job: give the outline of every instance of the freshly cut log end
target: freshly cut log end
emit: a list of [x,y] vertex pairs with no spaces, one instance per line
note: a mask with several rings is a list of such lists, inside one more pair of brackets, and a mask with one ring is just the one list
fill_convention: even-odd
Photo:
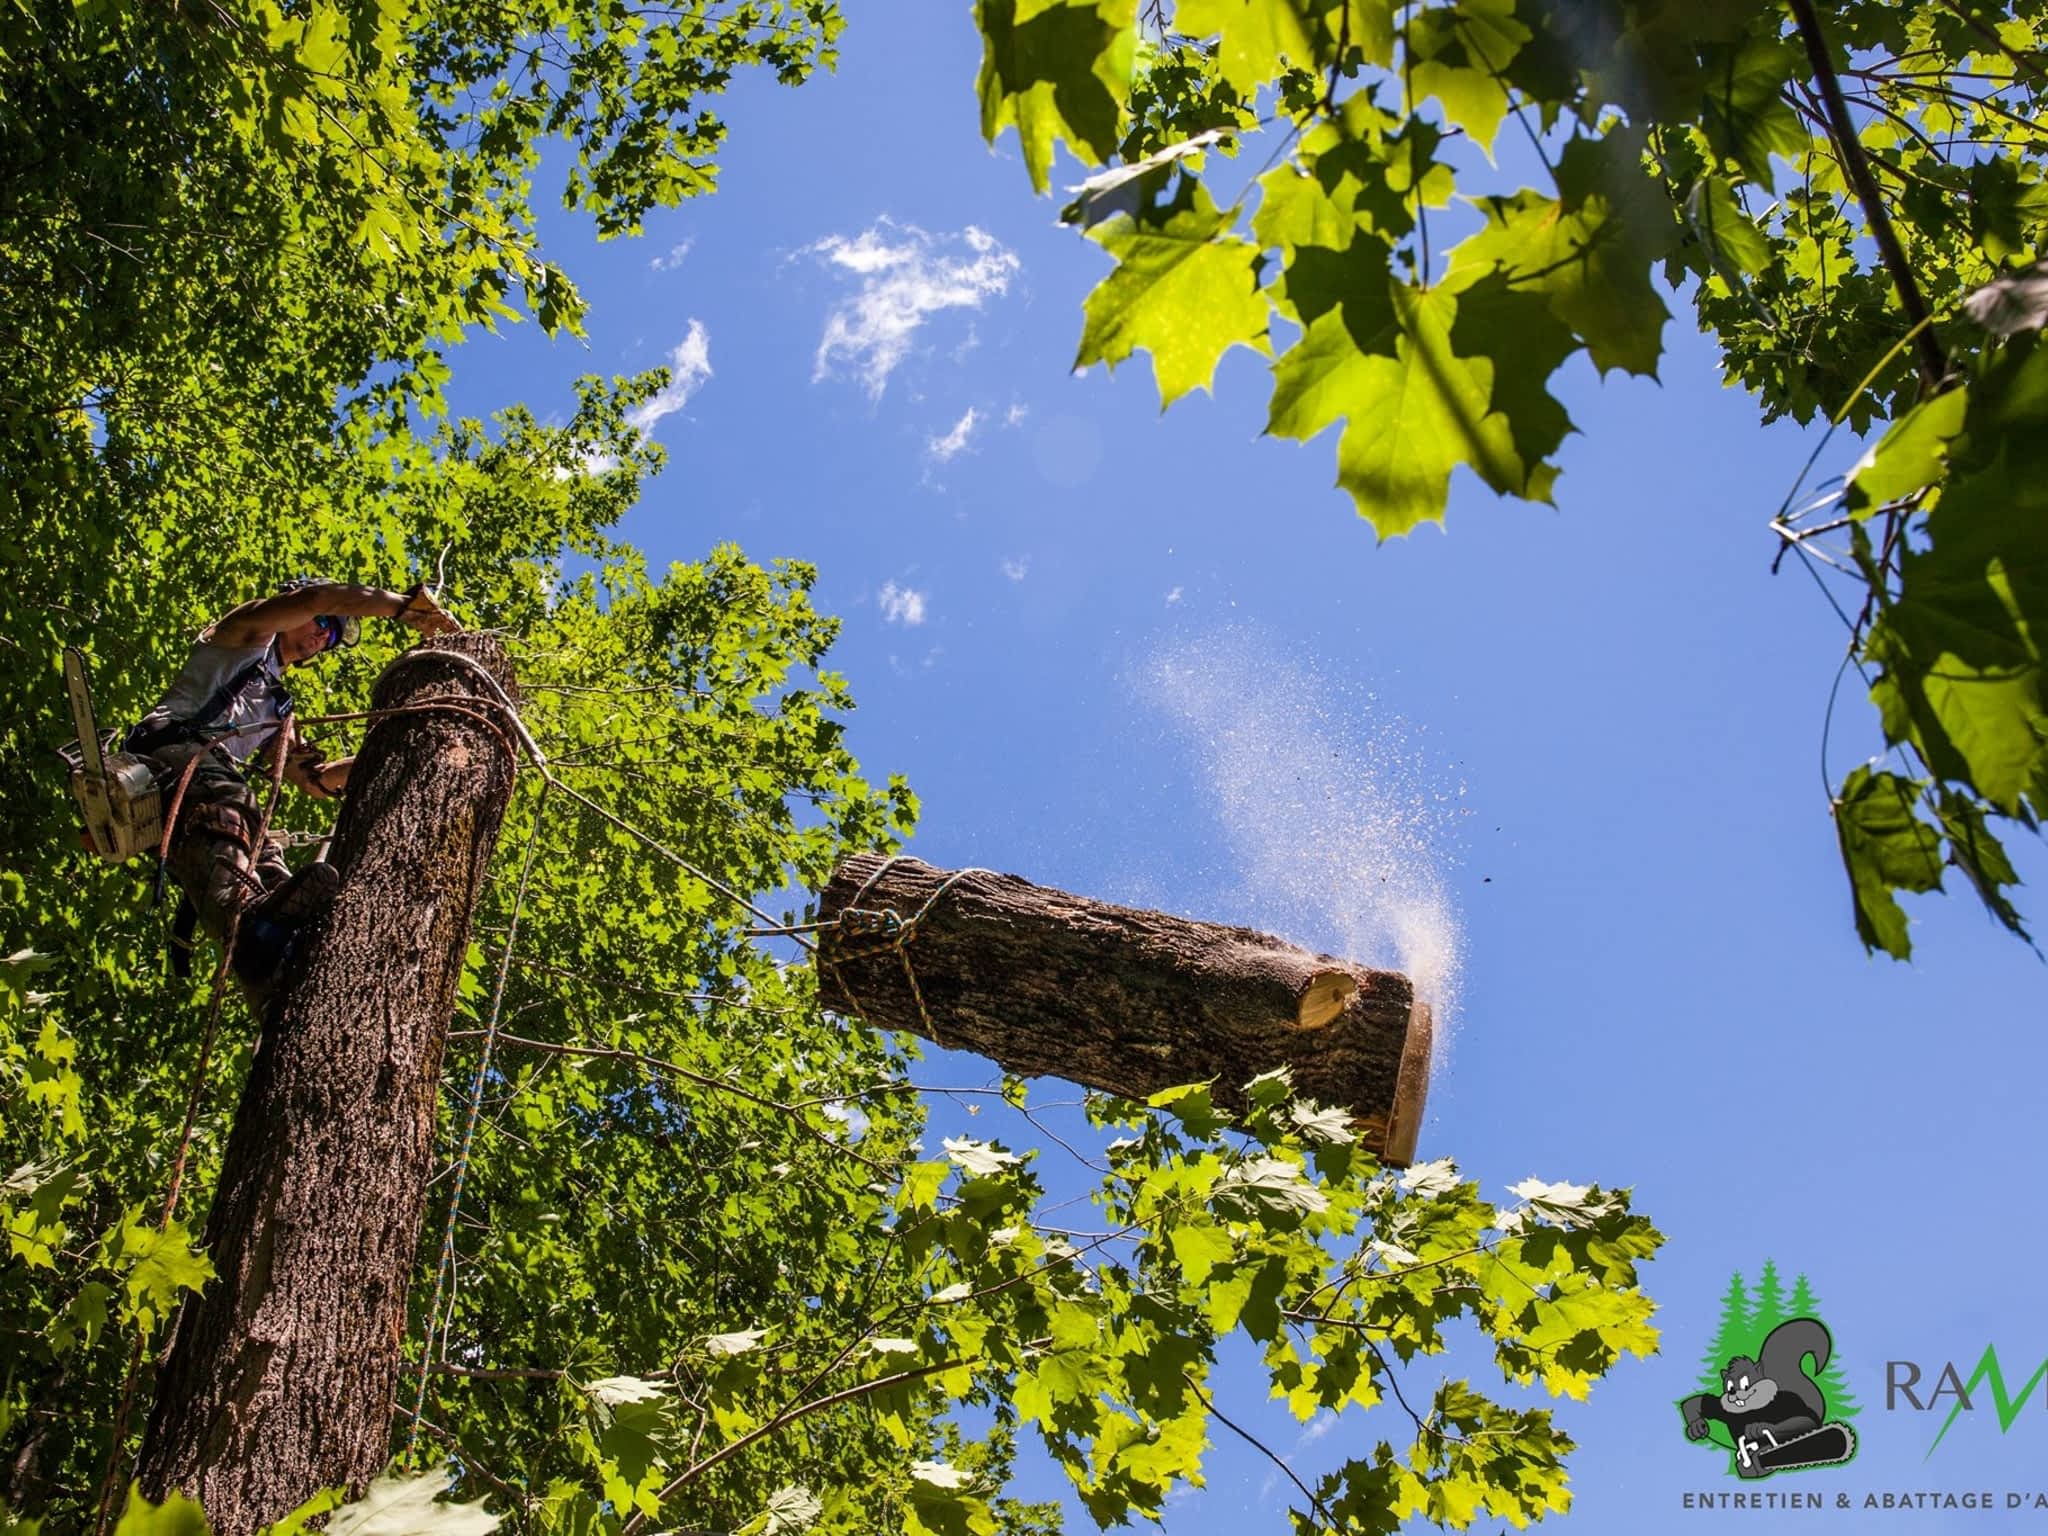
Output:
[[1427,1003],[1417,1000],[1413,1004],[1395,1085],[1394,1101],[1389,1114],[1381,1160],[1391,1166],[1406,1167],[1413,1161],[1426,1104],[1428,1084],[1433,1058],[1433,1016]]
[[1018,1076],[1051,1076],[1139,1100],[1180,1083],[1211,1079],[1218,1104],[1245,1109],[1244,1084],[1284,1065],[1301,1097],[1350,1110],[1359,1139],[1387,1163],[1404,1166],[1413,1156],[1427,1092],[1432,1021],[1407,977],[1309,951],[1258,931],[1103,903],[988,870],[943,871],[913,859],[869,854],[850,858],[835,871],[820,899],[819,993],[826,1006],[948,1047],[978,1053]]

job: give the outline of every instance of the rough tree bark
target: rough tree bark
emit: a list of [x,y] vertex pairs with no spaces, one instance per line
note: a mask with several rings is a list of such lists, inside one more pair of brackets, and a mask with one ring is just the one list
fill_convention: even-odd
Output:
[[[507,738],[476,719],[434,710],[386,716],[372,727],[356,763],[330,855],[344,877],[335,906],[306,936],[279,982],[228,1143],[204,1238],[219,1277],[181,1310],[141,1448],[140,1485],[155,1499],[174,1487],[201,1501],[218,1536],[247,1536],[329,1485],[358,1492],[387,1464],[411,1273],[418,1251],[445,1041],[477,896],[514,783]],[[444,652],[471,657],[511,687],[503,646],[489,637],[455,636],[411,652],[380,679],[373,703],[387,709],[447,698],[492,715],[488,683]]]
[[1390,1164],[1411,1161],[1428,1085],[1431,1016],[1406,977],[1301,949],[1267,934],[1102,903],[985,870],[953,875],[913,859],[860,855],[837,868],[821,897],[820,918],[893,911],[902,920],[925,912],[899,956],[885,930],[858,915],[821,935],[818,970],[825,1005],[944,1045],[985,1055],[1013,1074],[1054,1076],[1135,1099],[1187,1081],[1214,1078],[1217,1103],[1242,1108],[1241,1086],[1261,1072],[1287,1065],[1300,1095],[1351,1110],[1360,1138]]

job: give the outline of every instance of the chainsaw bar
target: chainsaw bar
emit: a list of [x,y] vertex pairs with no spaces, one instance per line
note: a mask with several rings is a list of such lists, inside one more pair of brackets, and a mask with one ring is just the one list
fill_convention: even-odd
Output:
[[92,708],[85,659],[76,647],[67,647],[64,652],[64,672],[72,717],[85,772],[95,778],[104,778],[105,767],[98,730]]

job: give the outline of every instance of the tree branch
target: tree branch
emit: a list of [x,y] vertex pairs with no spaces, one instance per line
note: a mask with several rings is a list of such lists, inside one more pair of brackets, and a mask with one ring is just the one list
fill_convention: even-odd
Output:
[[1339,1523],[1324,1504],[1295,1471],[1289,1463],[1247,1430],[1224,1415],[1217,1407],[1213,1399],[1190,1374],[1184,1373],[1184,1378],[1191,1389],[1217,1421],[1266,1457],[1290,1479],[1329,1528],[1334,1531],[1340,1528]]
[[1843,169],[1861,205],[1883,262],[1892,279],[1908,324],[1919,328],[1915,345],[1923,397],[1934,393],[1947,371],[1947,360],[1928,323],[1931,316],[1885,207],[1842,94],[1812,0],[1789,0],[1790,8],[1806,50],[1828,118],[1830,134],[1841,157]]
[[[945,1371],[976,1363],[972,1361],[949,1360],[915,1368],[862,1383],[794,1407],[726,1445],[678,1475],[658,1492],[657,1501],[664,1502],[700,1475],[757,1441],[777,1432],[798,1418],[853,1399]],[[645,1514],[635,1514],[624,1527],[625,1536],[632,1536],[646,1525]]]

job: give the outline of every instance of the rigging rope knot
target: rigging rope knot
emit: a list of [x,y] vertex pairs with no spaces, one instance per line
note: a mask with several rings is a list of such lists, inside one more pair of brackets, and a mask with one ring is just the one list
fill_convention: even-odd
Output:
[[908,917],[892,908],[863,908],[859,904],[901,856],[893,854],[884,859],[833,921],[832,930],[844,935],[873,936],[874,941],[828,954],[823,946],[819,952],[820,963],[830,966],[842,991],[863,1015],[857,997],[839,965],[894,952],[899,959],[908,988],[928,1038],[945,1047],[946,1041],[929,1010],[908,953],[908,946],[939,901],[967,875],[992,873],[974,866],[953,871]]

